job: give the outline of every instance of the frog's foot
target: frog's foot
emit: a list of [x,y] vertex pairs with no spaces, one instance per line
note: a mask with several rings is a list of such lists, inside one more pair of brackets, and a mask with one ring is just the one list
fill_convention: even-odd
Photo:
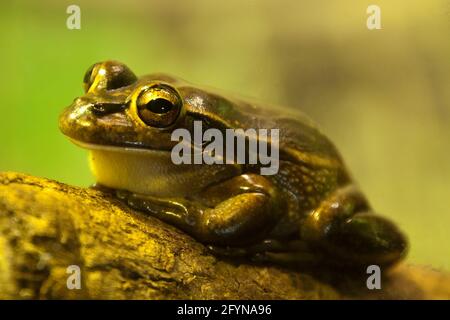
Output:
[[304,221],[301,230],[302,238],[319,247],[331,257],[335,259],[342,265],[390,265],[400,260],[405,254],[407,250],[407,241],[405,237],[392,222],[372,212],[365,198],[354,185],[349,185],[339,190],[328,199]]
[[208,249],[215,254],[224,256],[235,257],[251,256],[269,251],[274,252],[281,252],[290,251],[293,246],[292,242],[286,242],[274,239],[267,239],[263,241],[256,244],[246,246],[242,247],[220,246],[212,245],[208,245]]
[[248,257],[250,254],[247,249],[248,248],[235,247],[225,246],[207,245],[208,250],[214,255],[219,256],[230,258],[241,258]]
[[322,256],[310,248],[306,242],[298,240],[292,241],[284,241],[273,239],[268,239],[256,244],[244,247],[227,247],[208,245],[208,249],[215,255],[227,258],[248,258],[252,261],[258,263],[265,263],[265,262],[281,264],[288,266],[294,265],[296,266],[300,265],[304,266],[317,264],[321,262],[323,258]]

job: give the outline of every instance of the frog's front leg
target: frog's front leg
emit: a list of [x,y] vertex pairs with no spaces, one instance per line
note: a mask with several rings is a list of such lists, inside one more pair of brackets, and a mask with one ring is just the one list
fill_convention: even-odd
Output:
[[197,195],[193,195],[188,198],[168,198],[162,199],[150,196],[119,191],[118,196],[127,202],[131,207],[148,213],[187,232],[200,241],[210,244],[225,246],[234,246],[250,244],[260,240],[272,229],[283,210],[282,202],[276,188],[270,181],[263,177],[255,174],[244,174],[207,188]]
[[397,261],[406,253],[407,243],[405,238],[395,225],[388,220],[372,212],[366,199],[356,186],[350,185],[340,188],[328,197],[325,201],[306,218],[301,227],[301,238],[305,240],[327,252],[330,257],[335,257],[341,264],[358,265],[376,264],[381,265],[388,265]]

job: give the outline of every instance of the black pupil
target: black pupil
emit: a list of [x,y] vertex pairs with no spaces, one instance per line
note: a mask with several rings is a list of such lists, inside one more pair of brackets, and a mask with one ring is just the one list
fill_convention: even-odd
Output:
[[161,98],[157,98],[157,99],[151,101],[147,103],[146,108],[153,113],[162,114],[169,112],[174,106],[171,102],[165,99]]

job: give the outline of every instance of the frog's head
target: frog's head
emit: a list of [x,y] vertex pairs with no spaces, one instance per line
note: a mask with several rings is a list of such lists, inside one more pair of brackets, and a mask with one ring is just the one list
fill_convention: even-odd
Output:
[[114,61],[107,61],[92,65],[86,73],[83,80],[85,94],[75,100],[62,114],[59,122],[61,131],[76,143],[84,147],[107,146],[113,146],[159,150],[168,150],[176,143],[170,140],[170,135],[174,128],[184,125],[185,104],[177,86],[181,81],[167,75],[157,74],[139,78],[124,64]]
[[[181,80],[162,74],[153,74],[138,78],[126,65],[115,61],[107,61],[94,64],[84,75],[84,95],[75,99],[71,105],[64,110],[59,119],[60,130],[76,144],[91,151],[90,156],[91,169],[98,182],[109,187],[125,189],[141,192],[159,188],[164,185],[167,190],[168,177],[178,174],[178,178],[187,171],[181,166],[176,166],[171,162],[170,152],[178,142],[171,139],[172,132],[178,128],[184,128],[192,132],[195,117],[201,116],[205,123],[210,123],[209,119],[221,112],[226,112],[226,104],[219,103],[220,98],[187,84]],[[155,187],[149,185],[149,180]],[[157,175],[161,176],[158,182]]]

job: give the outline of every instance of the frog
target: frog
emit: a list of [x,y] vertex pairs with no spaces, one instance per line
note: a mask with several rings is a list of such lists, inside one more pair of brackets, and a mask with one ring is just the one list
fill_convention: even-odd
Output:
[[[392,266],[404,258],[408,250],[408,239],[394,222],[374,211],[363,193],[349,172],[338,150],[313,121],[298,110],[275,107],[268,103],[256,102],[222,93],[217,90],[191,84],[180,78],[162,73],[155,73],[138,77],[126,64],[113,60],[106,60],[92,65],[86,72],[83,80],[84,94],[76,98],[60,115],[59,126],[62,133],[78,146],[88,150],[90,167],[98,188],[112,191],[115,197],[132,209],[158,219],[177,228],[191,236],[215,254],[230,258],[248,258],[255,261],[325,264],[355,267],[369,265]],[[227,129],[250,128],[279,129],[278,152],[278,171],[271,175],[261,175],[260,164],[231,163],[219,164],[174,164],[170,152],[178,142],[170,138],[174,130],[182,128],[192,132],[195,123],[199,120],[205,128],[215,128],[222,132]]]

